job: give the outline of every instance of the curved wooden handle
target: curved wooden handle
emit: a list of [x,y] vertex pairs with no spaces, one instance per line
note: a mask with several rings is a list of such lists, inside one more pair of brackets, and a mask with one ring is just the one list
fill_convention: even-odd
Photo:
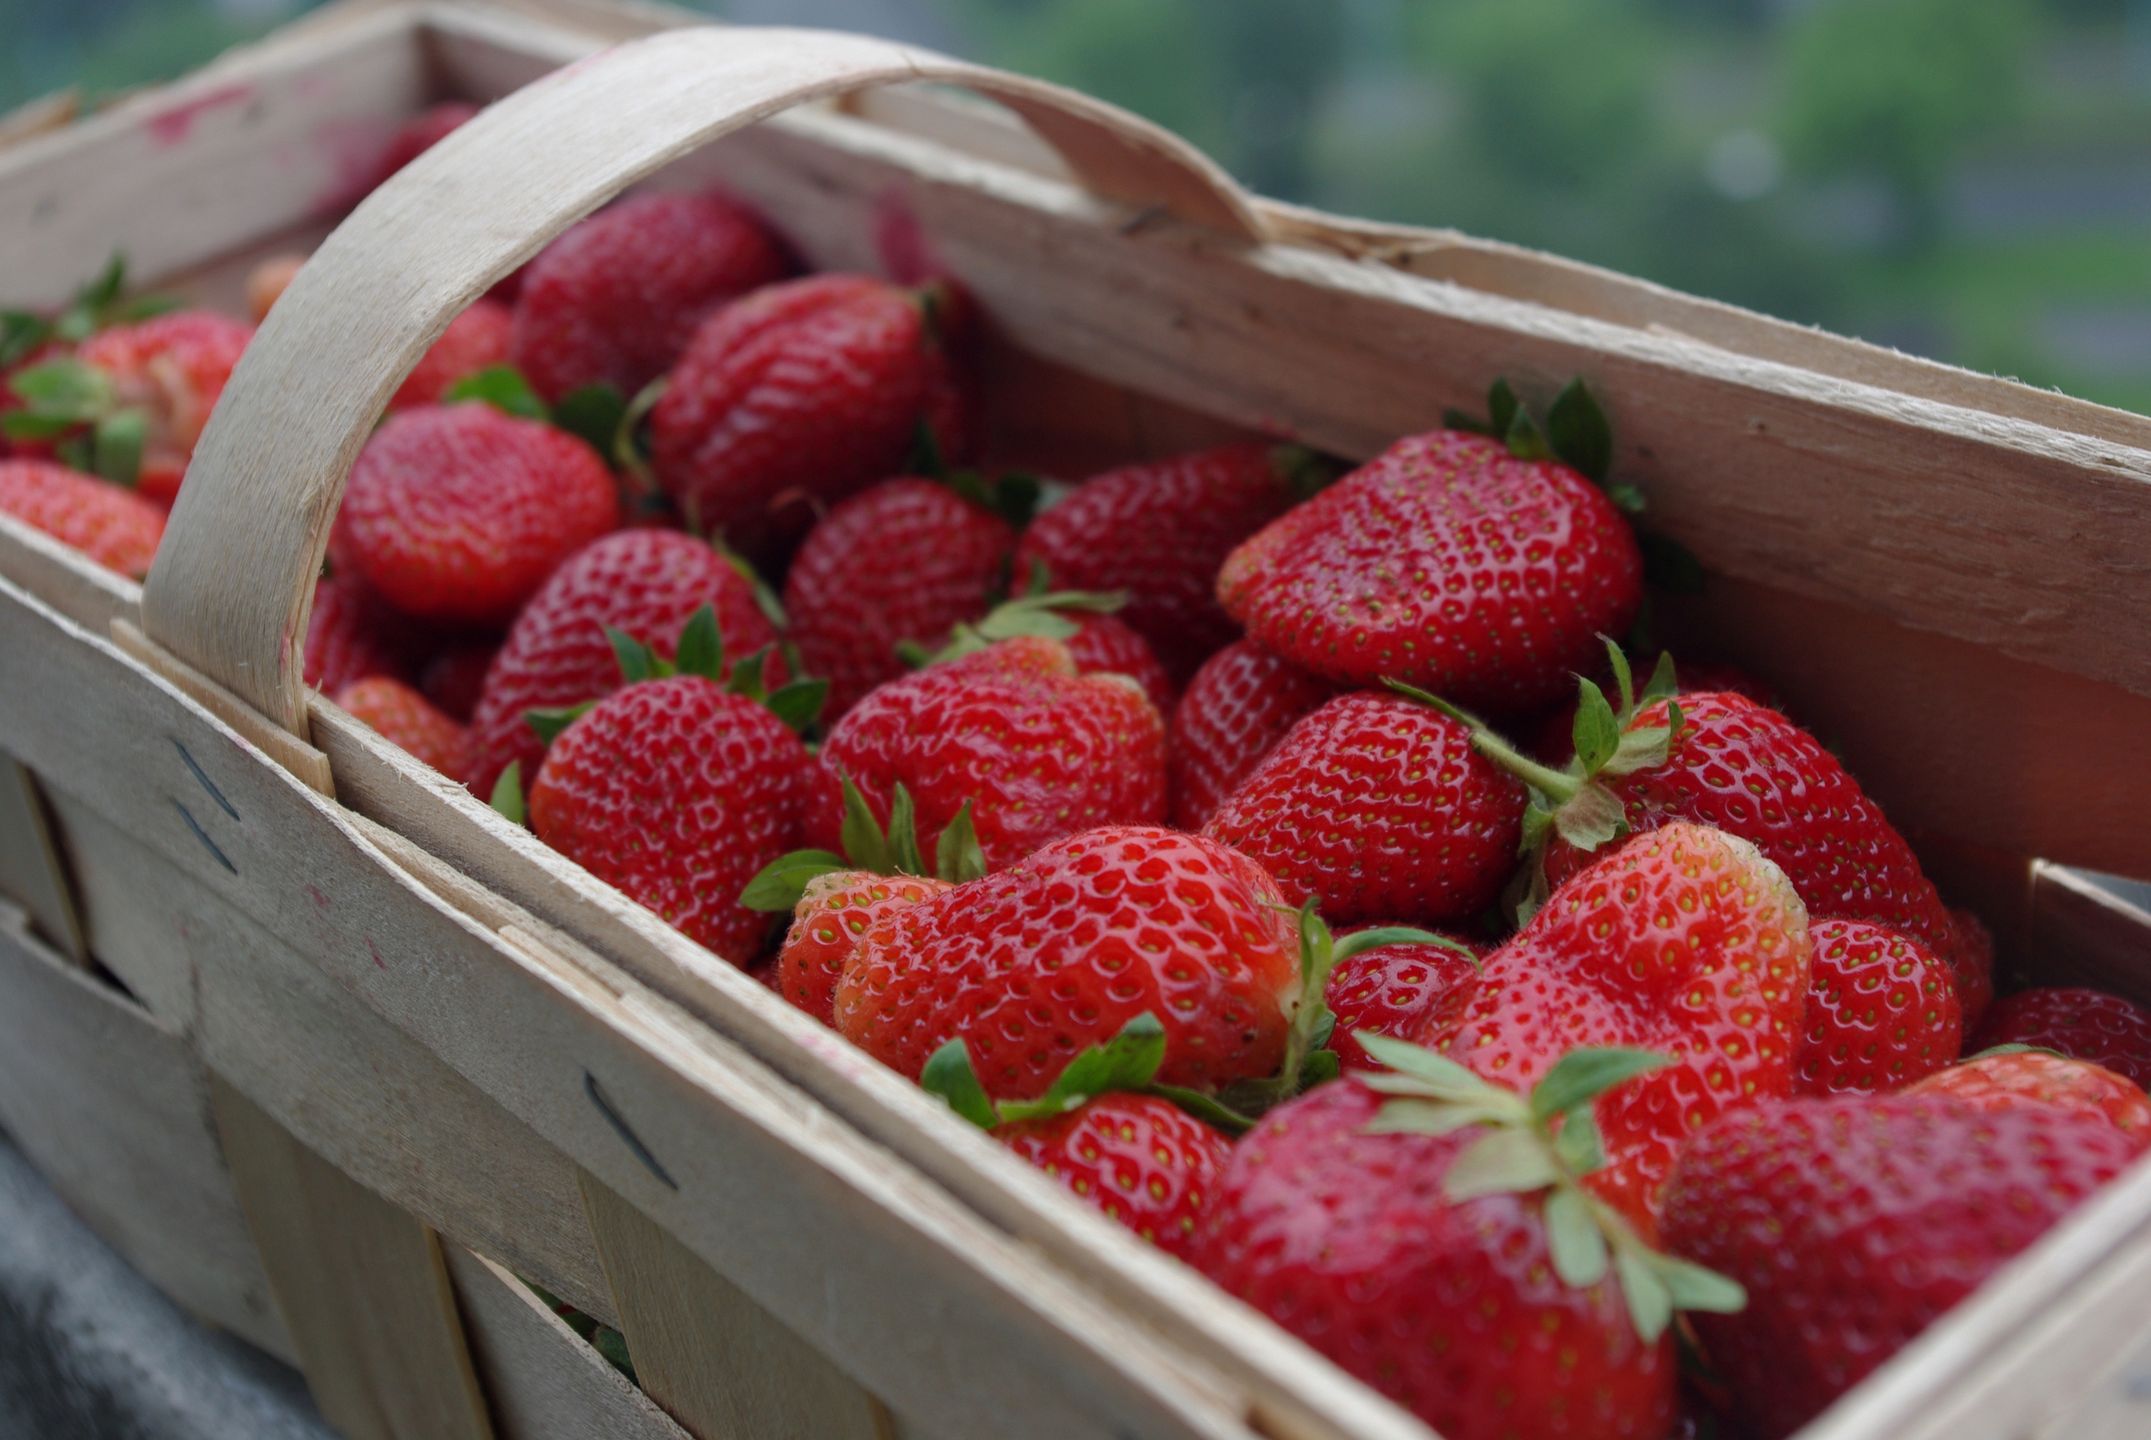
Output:
[[1028,122],[1096,193],[1115,200],[1165,207],[1179,218],[1259,241],[1264,229],[1237,185],[1191,147],[1146,122],[1067,90],[866,37],[799,29],[699,28],[663,32],[569,65],[486,109],[369,196],[322,244],[262,325],[232,377],[199,444],[142,601],[148,637],[290,732],[306,735],[301,652],[314,581],[349,468],[397,385],[458,312],[573,223],[628,186],[711,140],[801,102],[898,81],[951,82],[993,96]]

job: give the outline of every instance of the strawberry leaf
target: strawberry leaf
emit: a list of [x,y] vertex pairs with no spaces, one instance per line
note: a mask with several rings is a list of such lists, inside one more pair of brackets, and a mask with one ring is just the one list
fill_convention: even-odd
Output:
[[1597,774],[1613,756],[1622,739],[1622,733],[1614,712],[1599,686],[1585,678],[1579,684],[1580,702],[1571,727],[1575,762],[1585,775]]
[[1554,1139],[1556,1158],[1571,1175],[1580,1177],[1601,1168],[1606,1162],[1601,1134],[1594,1115],[1589,1109],[1582,1109],[1568,1116]]
[[1654,1344],[1670,1324],[1673,1310],[1672,1295],[1650,1262],[1649,1255],[1638,1248],[1623,1246],[1616,1250],[1614,1257],[1615,1268],[1631,1318],[1639,1336],[1647,1343]]
[[1553,458],[1553,450],[1530,413],[1519,405],[1508,427],[1503,433],[1504,443],[1512,456],[1527,461],[1539,461]]
[[1498,438],[1506,438],[1523,408],[1506,378],[1497,378],[1490,387],[1488,401],[1489,419],[1486,432]]
[[[715,682],[722,675],[724,659],[723,643],[713,605],[706,602],[696,609],[683,627],[676,648],[675,668],[679,674],[698,676]],[[759,666],[754,678],[759,679]]]
[[1178,1086],[1153,1083],[1145,1088],[1145,1093],[1167,1100],[1191,1115],[1229,1134],[1243,1134],[1256,1123],[1254,1118],[1234,1109],[1216,1097],[1200,1091]]
[[840,844],[845,855],[855,867],[879,874],[891,874],[892,856],[888,840],[880,823],[855,783],[847,777],[842,780],[843,816],[840,828]]
[[1490,1087],[1490,1083],[1457,1062],[1421,1046],[1380,1034],[1363,1034],[1357,1037],[1364,1051],[1394,1072],[1394,1076],[1362,1076],[1370,1084],[1408,1078],[1417,1088],[1404,1092],[1401,1086],[1385,1083],[1375,1087],[1440,1099],[1471,1099],[1481,1097]]
[[1571,380],[1558,394],[1547,412],[1546,437],[1556,458],[1602,486],[1612,463],[1612,430],[1602,408],[1580,378]]
[[762,912],[788,912],[798,907],[808,883],[821,876],[850,868],[843,857],[825,850],[806,849],[789,853],[772,862],[752,878],[741,894],[739,902],[747,908]]
[[910,451],[906,458],[904,473],[935,479],[946,479],[950,472],[937,435],[929,421],[922,416],[914,421]]
[[1661,1253],[1652,1253],[1650,1262],[1655,1275],[1665,1287],[1674,1309],[1715,1313],[1736,1313],[1745,1308],[1747,1298],[1745,1290],[1737,1281],[1701,1266]]
[[548,408],[518,369],[508,365],[495,365],[469,374],[454,382],[443,394],[443,403],[450,404],[469,401],[483,402],[510,416],[543,422],[549,418]]
[[54,337],[54,327],[52,322],[36,314],[24,311],[0,311],[0,369],[10,368],[22,362]]
[[1625,652],[1619,644],[1610,637],[1601,634],[1600,638],[1607,654],[1609,667],[1614,678],[1620,702],[1617,718],[1622,724],[1632,716],[1637,704],[1631,665]]
[[1443,1179],[1444,1194],[1452,1201],[1462,1201],[1493,1194],[1528,1194],[1554,1185],[1561,1177],[1546,1147],[1537,1136],[1523,1129],[1493,1128],[1472,1141],[1452,1162]]
[[520,760],[510,762],[497,779],[489,800],[490,807],[518,827],[527,824],[525,796],[521,780]]
[[920,1075],[920,1085],[930,1093],[939,1096],[960,1116],[983,1129],[990,1130],[1000,1121],[995,1106],[986,1093],[975,1072],[964,1040],[959,1037],[946,1042],[929,1058]]
[[1611,1257],[1604,1234],[1585,1197],[1577,1190],[1561,1186],[1549,1196],[1542,1212],[1550,1255],[1556,1273],[1566,1285],[1577,1288],[1593,1286],[1605,1277]]
[[625,684],[636,684],[670,673],[670,667],[661,660],[650,647],[616,627],[606,626],[605,633],[613,650]]
[[1650,585],[1674,594],[1699,594],[1705,589],[1706,574],[1698,558],[1679,542],[1658,531],[1639,529],[1636,536],[1644,563],[1645,578]]
[[1145,1012],[1130,1019],[1111,1040],[1088,1048],[1072,1059],[1043,1095],[1032,1101],[1002,1103],[997,1109],[1005,1122],[1063,1114],[1102,1094],[1119,1091],[1142,1091],[1151,1084],[1163,1060],[1166,1045],[1164,1028],[1155,1015]]
[[88,423],[110,409],[117,399],[110,380],[103,371],[72,358],[59,358],[23,368],[10,377],[9,386],[30,413],[48,419]]
[[830,683],[822,678],[802,677],[791,681],[770,694],[764,703],[789,728],[803,734],[815,724],[826,702]]
[[967,798],[952,819],[943,829],[937,841],[934,875],[957,884],[983,877],[987,868],[974,826],[971,800]]
[[893,788],[889,822],[886,830],[890,859],[897,873],[915,876],[925,876],[929,873],[923,858],[917,836],[915,802],[907,787],[900,781]]
[[148,426],[146,416],[138,409],[113,410],[96,421],[91,440],[91,471],[100,477],[127,488],[134,488],[139,479]]
[[1663,699],[1669,699],[1678,692],[1678,682],[1675,663],[1670,652],[1661,651],[1650,676],[1638,700],[1639,707]]
[[552,709],[535,709],[525,712],[526,722],[546,746],[550,746],[566,729],[596,704],[593,699],[574,706]]
[[737,662],[725,684],[727,692],[761,703],[767,700],[764,670],[773,647],[765,646]]
[[1319,493],[1347,473],[1349,468],[1344,463],[1302,445],[1289,444],[1273,447],[1270,453],[1270,469],[1285,481],[1294,500],[1304,501]]
[[1607,1091],[1628,1080],[1671,1063],[1667,1056],[1639,1049],[1612,1047],[1592,1047],[1573,1050],[1562,1056],[1533,1089],[1528,1100],[1533,1118],[1542,1124],[1591,1103]]
[[1334,941],[1332,965],[1368,950],[1399,944],[1428,944],[1456,951],[1471,958],[1476,969],[1478,957],[1470,947],[1450,938],[1427,930],[1403,926],[1388,926],[1365,929]]
[[1582,786],[1554,811],[1554,827],[1564,840],[1582,850],[1594,850],[1616,838],[1625,829],[1625,811],[1620,799],[1600,784],[1590,783]]
[[610,461],[616,437],[626,410],[626,399],[614,385],[602,382],[583,386],[566,394],[553,409],[551,418],[555,425],[585,441],[598,455]]

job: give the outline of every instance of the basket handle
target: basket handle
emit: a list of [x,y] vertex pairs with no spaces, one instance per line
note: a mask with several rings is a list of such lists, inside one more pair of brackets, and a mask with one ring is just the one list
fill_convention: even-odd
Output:
[[308,735],[301,666],[305,625],[330,526],[350,467],[396,386],[456,314],[569,226],[623,189],[711,140],[802,102],[901,81],[946,81],[992,96],[1022,117],[1093,192],[1116,201],[1161,206],[1180,219],[1259,243],[1265,230],[1235,182],[1184,142],[1133,116],[1070,91],[867,37],[807,30],[702,27],[662,32],[570,64],[495,104],[419,157],[361,203],[321,245],[256,333],[205,429],[143,597],[142,620],[149,639],[287,731]]

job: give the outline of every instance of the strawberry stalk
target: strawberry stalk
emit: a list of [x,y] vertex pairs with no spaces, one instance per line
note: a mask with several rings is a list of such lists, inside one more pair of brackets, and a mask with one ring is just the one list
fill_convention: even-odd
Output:
[[917,838],[915,801],[901,781],[893,789],[888,826],[882,826],[852,779],[842,777],[844,815],[840,829],[841,854],[816,848],[790,852],[761,870],[742,891],[741,903],[751,909],[770,913],[792,911],[799,903],[809,882],[823,875],[849,869],[887,875],[912,875],[961,883],[984,876],[986,867],[973,822],[970,800],[966,799],[938,837],[932,866],[926,862]]
[[1443,1181],[1448,1198],[1456,1203],[1492,1194],[1545,1195],[1544,1220],[1553,1267],[1563,1282],[1578,1289],[1596,1285],[1610,1273],[1618,1280],[1634,1327],[1648,1344],[1663,1335],[1677,1309],[1732,1314],[1746,1305],[1745,1291],[1722,1275],[1651,1249],[1627,1221],[1585,1187],[1582,1180],[1606,1162],[1593,1109],[1600,1095],[1669,1061],[1661,1055],[1636,1049],[1586,1048],[1567,1053],[1526,1096],[1492,1083],[1446,1057],[1390,1037],[1362,1035],[1359,1042],[1390,1070],[1358,1074],[1358,1082],[1389,1097],[1368,1127],[1371,1133],[1449,1134],[1473,1126],[1484,1131],[1456,1156]]
[[938,650],[930,650],[914,641],[904,641],[897,647],[900,657],[913,668],[923,668],[980,651],[1000,641],[1027,635],[1065,641],[1078,634],[1079,626],[1059,612],[1070,611],[1110,614],[1122,608],[1128,596],[1123,592],[1044,591],[1040,586],[1044,576],[1035,574],[1032,592],[1001,603],[980,620],[956,625],[947,643]]
[[991,1100],[978,1079],[964,1039],[951,1038],[934,1052],[921,1072],[920,1086],[942,1098],[960,1115],[987,1130],[1002,1124],[1063,1114],[1107,1092],[1148,1092],[1165,1054],[1165,1031],[1156,1016],[1146,1011],[1130,1019],[1111,1040],[1087,1048],[1070,1060],[1045,1093],[1030,1101]]

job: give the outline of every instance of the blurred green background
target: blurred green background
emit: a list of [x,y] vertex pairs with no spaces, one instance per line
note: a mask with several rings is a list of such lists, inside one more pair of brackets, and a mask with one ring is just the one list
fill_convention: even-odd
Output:
[[[2151,412],[2151,0],[706,0],[712,12],[737,21],[831,25],[887,34],[1071,84],[1149,115],[1192,138],[1254,187],[1276,196],[1383,219],[1450,226],[1595,262],[1704,294],[2124,407]],[[290,14],[290,0],[0,0],[0,108],[73,81],[108,90],[175,74]]]

